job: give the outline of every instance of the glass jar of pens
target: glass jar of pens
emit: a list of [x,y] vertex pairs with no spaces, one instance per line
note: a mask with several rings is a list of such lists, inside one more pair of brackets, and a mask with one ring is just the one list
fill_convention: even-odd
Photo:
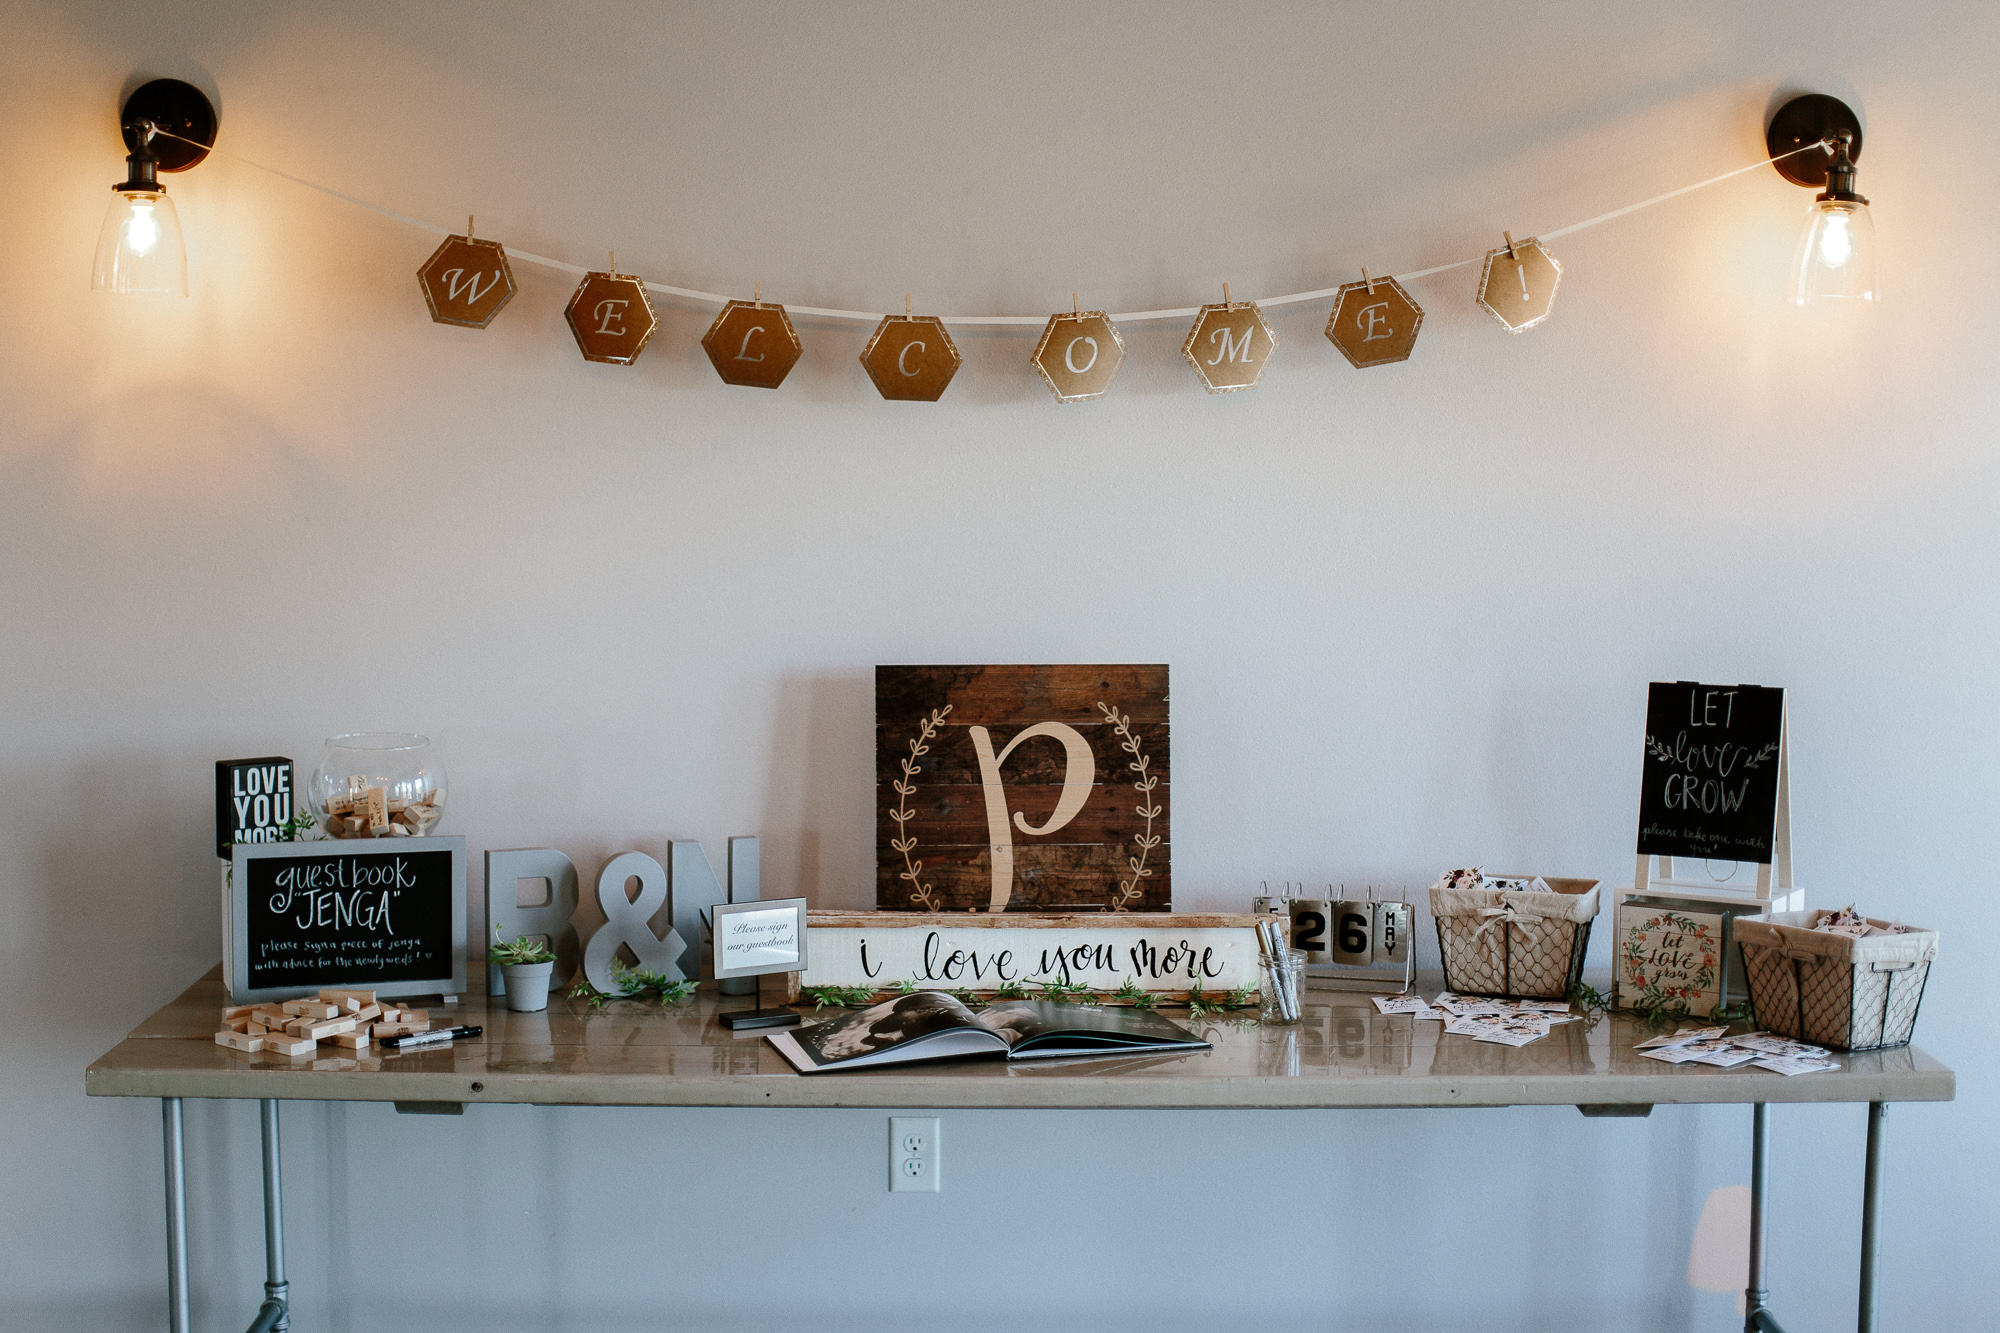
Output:
[[1324,896],[1307,896],[1306,886],[1286,884],[1281,894],[1270,894],[1267,882],[1253,904],[1253,911],[1275,923],[1289,948],[1303,955],[1305,976],[1319,988],[1406,993],[1415,985],[1415,954],[1412,938],[1412,906],[1405,900],[1381,900],[1369,888],[1366,899],[1349,899],[1329,885]]

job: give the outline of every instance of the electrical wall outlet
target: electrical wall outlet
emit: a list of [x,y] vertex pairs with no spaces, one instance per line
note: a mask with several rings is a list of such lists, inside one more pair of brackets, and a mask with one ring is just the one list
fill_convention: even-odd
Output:
[[892,1192],[940,1192],[940,1118],[934,1117],[892,1116],[890,1120],[889,1171],[889,1187]]

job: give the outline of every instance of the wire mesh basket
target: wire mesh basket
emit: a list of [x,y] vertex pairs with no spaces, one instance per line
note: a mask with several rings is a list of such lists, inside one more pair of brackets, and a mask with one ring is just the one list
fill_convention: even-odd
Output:
[[1430,894],[1447,988],[1455,993],[1524,998],[1563,999],[1580,978],[1592,921],[1598,910],[1597,880],[1543,877],[1554,892],[1512,891],[1431,887]]
[[[1903,928],[1894,933],[1861,938],[1811,929],[1822,913],[1814,911],[1736,919],[1735,938],[1741,948],[1757,1023],[1766,1030],[1804,1042],[1855,1052],[1909,1044],[1938,941],[1937,931]],[[1891,923],[1870,919],[1872,924],[1888,928]]]

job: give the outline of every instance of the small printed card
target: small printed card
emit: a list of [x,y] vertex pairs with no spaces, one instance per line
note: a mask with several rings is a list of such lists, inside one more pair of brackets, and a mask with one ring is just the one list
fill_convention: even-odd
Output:
[[1409,1014],[1419,1018],[1438,1017],[1429,1004],[1419,995],[1372,996],[1375,1007],[1384,1015]]
[[1716,1027],[1682,1028],[1672,1034],[1658,1036],[1636,1044],[1634,1049],[1643,1051],[1681,1046],[1691,1042],[1710,1041],[1723,1036],[1727,1029],[1721,1026]]
[[1791,1058],[1803,1058],[1822,1061],[1829,1053],[1825,1048],[1806,1044],[1786,1038],[1760,1033],[1730,1038],[1734,1045],[1766,1055]]
[[1820,1060],[1797,1057],[1771,1056],[1759,1056],[1753,1061],[1756,1067],[1789,1077],[1797,1075],[1830,1070],[1837,1068],[1837,1063],[1831,1060]]

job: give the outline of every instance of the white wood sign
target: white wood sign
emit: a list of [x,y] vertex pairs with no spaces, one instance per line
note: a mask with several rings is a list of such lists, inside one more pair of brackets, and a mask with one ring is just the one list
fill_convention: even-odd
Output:
[[809,912],[810,966],[801,978],[801,986],[866,986],[886,990],[911,981],[921,988],[993,992],[1011,984],[1081,986],[1103,994],[1127,984],[1151,993],[1219,992],[1258,985],[1261,978],[1254,914],[1081,914],[1037,917],[1022,915],[873,913]]

